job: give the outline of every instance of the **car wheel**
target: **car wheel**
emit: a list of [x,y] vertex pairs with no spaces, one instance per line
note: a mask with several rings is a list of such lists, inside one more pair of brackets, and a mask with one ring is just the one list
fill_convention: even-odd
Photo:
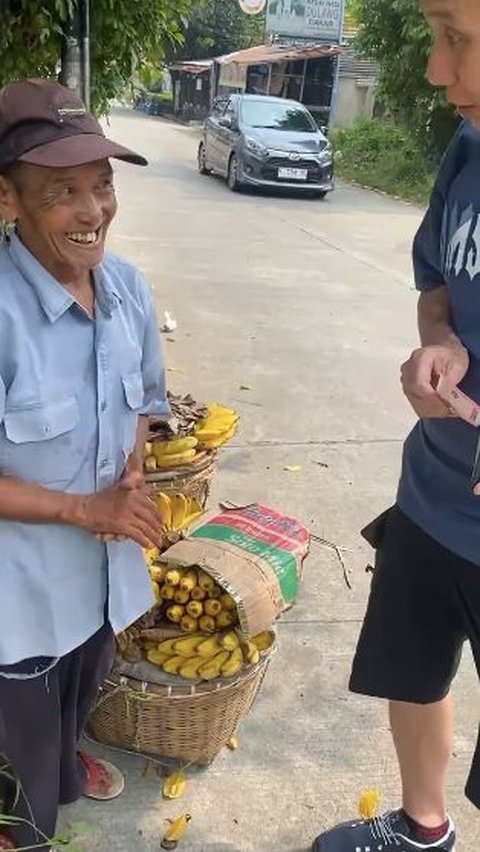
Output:
[[229,189],[233,192],[237,192],[241,191],[241,183],[239,180],[239,166],[237,156],[233,153],[230,158],[228,169],[227,180],[228,185]]
[[208,168],[206,162],[206,150],[203,142],[199,144],[198,155],[198,169],[201,175],[210,175],[212,170]]

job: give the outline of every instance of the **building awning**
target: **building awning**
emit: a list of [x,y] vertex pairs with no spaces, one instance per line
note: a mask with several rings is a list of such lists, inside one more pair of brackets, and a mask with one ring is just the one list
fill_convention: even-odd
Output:
[[213,65],[213,60],[201,60],[195,61],[176,62],[170,65],[169,66],[169,70],[189,74],[196,76],[201,75],[210,71]]
[[236,64],[243,65],[274,64],[280,62],[333,57],[343,53],[343,47],[336,45],[316,44],[307,46],[281,45],[261,45],[232,53],[219,57],[215,61],[222,65]]

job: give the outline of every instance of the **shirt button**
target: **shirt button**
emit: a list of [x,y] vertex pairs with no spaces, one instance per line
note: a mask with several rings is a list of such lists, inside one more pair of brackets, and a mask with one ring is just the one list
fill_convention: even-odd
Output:
[[104,468],[108,466],[109,462],[109,458],[105,458],[101,460],[100,464],[100,468]]

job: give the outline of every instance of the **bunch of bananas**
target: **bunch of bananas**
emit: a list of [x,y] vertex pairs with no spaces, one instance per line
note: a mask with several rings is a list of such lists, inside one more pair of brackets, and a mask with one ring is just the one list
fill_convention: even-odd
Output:
[[236,432],[239,416],[235,410],[224,407],[216,403],[212,403],[208,405],[208,415],[195,426],[195,436],[198,441],[198,448],[205,450],[212,450],[221,446],[233,437]]
[[229,678],[234,676],[244,668],[258,664],[262,655],[271,648],[275,640],[274,632],[266,631],[246,641],[242,640],[234,629],[209,635],[199,631],[187,637],[166,640],[153,647],[147,648],[147,659],[168,674],[177,675],[187,679],[213,680],[220,677]]
[[[161,517],[165,532],[179,532],[186,529],[200,517],[203,513],[203,509],[201,504],[196,498],[180,493],[170,496],[162,492],[156,494],[154,499]],[[150,560],[147,555],[147,562]]]
[[238,618],[236,604],[233,598],[227,593],[206,573],[200,569],[178,569],[163,565],[152,564],[149,568],[153,591],[158,602],[164,601],[166,605],[165,615],[170,622],[178,625],[184,633],[195,633],[199,630],[207,634],[238,625]]
[[167,470],[176,468],[189,463],[195,458],[199,441],[195,436],[185,437],[175,438],[165,441],[160,440],[146,443],[144,453],[144,469],[145,473],[153,473],[159,470]]

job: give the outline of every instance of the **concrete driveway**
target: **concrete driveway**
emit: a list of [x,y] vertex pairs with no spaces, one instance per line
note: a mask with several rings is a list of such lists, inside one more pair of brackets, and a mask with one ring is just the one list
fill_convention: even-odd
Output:
[[[120,755],[116,758],[127,774],[128,788],[121,800],[108,806],[79,804],[64,816],[91,824],[85,848],[102,852],[158,851],[164,819],[187,809],[193,816],[182,850],[200,852],[296,852],[308,849],[315,834],[337,820],[355,816],[358,794],[364,786],[379,786],[385,808],[399,804],[399,786],[383,703],[349,695],[345,686],[370,582],[364,568],[373,555],[358,537],[361,526],[394,500],[403,439],[413,420],[399,389],[399,365],[416,343],[415,300],[410,271],[410,242],[421,217],[420,209],[359,189],[341,185],[327,201],[230,193],[222,180],[197,174],[195,160],[198,131],[124,111],[111,117],[110,135],[150,157],[149,169],[117,165],[120,209],[110,246],[140,266],[154,287],[160,319],[165,308],[178,320],[178,332],[163,338],[171,388],[236,406],[242,417],[239,435],[223,454],[215,496],[236,501],[260,500],[299,516],[315,534],[300,600],[280,623],[280,649],[251,717],[240,732],[240,750],[223,754],[207,772],[192,773],[185,798],[174,804],[161,801],[160,779],[141,777],[142,760]],[[456,852],[476,852],[479,818],[461,793],[474,743],[478,714],[476,677],[467,655],[458,680],[457,736],[450,780],[451,809],[462,835]],[[285,472],[285,465],[300,465],[297,473]]]

